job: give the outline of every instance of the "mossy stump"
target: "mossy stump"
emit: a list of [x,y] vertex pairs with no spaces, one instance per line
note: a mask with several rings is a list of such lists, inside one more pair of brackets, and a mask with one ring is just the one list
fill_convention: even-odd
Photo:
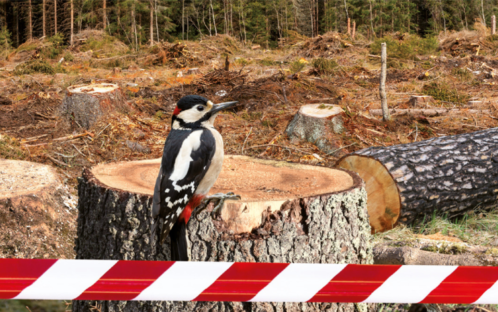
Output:
[[[356,174],[342,170],[282,162],[261,160],[239,156],[226,156],[222,172],[211,192],[234,192],[242,195],[242,201],[225,202],[220,220],[212,220],[208,211],[201,212],[199,219],[191,218],[188,227],[189,254],[192,261],[327,263],[345,263],[368,264],[373,263],[372,250],[369,242],[370,228],[366,211],[366,194],[362,181]],[[160,159],[101,165],[85,171],[79,181],[79,200],[78,237],[76,243],[77,259],[170,260],[169,238],[162,246],[156,246],[156,238],[150,243],[151,205],[154,182],[160,166]],[[318,303],[180,302],[96,301],[73,301],[73,312],[90,311],[90,307],[97,305],[103,311],[210,311],[355,311],[354,304]]]

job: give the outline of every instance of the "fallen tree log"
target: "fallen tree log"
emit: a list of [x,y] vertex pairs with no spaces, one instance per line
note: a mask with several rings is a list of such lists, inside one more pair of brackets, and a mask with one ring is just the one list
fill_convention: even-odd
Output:
[[[489,110],[465,109],[455,109],[436,108],[432,109],[390,109],[390,116],[417,115],[423,115],[429,117],[446,115],[461,114],[490,114]],[[370,109],[370,115],[375,116],[382,116],[382,109]]]
[[[211,193],[232,191],[242,196],[242,201],[227,201],[222,209],[221,220],[212,220],[207,210],[199,215],[200,222],[191,217],[188,227],[189,254],[192,261],[286,262],[327,263],[372,263],[371,248],[369,244],[370,229],[366,212],[366,195],[362,182],[356,174],[337,169],[263,160],[240,156],[226,156],[222,172]],[[155,246],[157,240],[149,241],[151,217],[151,197],[155,180],[159,170],[160,160],[153,160],[117,163],[96,166],[91,170],[85,170],[79,181],[79,202],[78,235],[76,243],[77,259],[165,260],[170,260],[169,237],[162,246]],[[73,301],[73,311],[87,311],[92,306],[98,306],[103,311],[257,311],[281,309],[288,311],[317,311],[330,310],[354,311],[354,304],[313,303],[191,302]],[[237,299],[246,301],[252,298],[250,293]]]
[[380,232],[393,228],[397,222],[408,224],[423,220],[428,221],[435,214],[456,217],[471,209],[488,209],[495,208],[498,201],[498,127],[471,133],[441,137],[423,141],[386,147],[373,147],[361,150],[337,160],[336,167],[353,171],[359,174],[365,182],[368,195],[368,209],[372,231]]
[[66,187],[62,183],[55,169],[49,166],[31,162],[0,159],[0,223],[2,227],[0,234],[0,258],[74,258],[73,242],[75,231],[74,227],[76,202]]
[[117,111],[126,112],[132,109],[127,103],[124,95],[118,85],[112,84],[91,84],[89,85],[77,85],[68,87],[63,100],[61,110],[62,114],[66,116],[72,121],[76,122],[78,126],[88,129],[101,117],[112,111]]

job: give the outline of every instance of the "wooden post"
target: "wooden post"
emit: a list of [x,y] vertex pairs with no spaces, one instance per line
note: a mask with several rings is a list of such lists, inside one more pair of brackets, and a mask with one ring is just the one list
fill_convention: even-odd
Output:
[[494,14],[491,18],[491,34],[494,35],[496,34],[496,18]]
[[356,39],[355,38],[356,23],[357,22],[353,21],[352,32],[352,40]]
[[381,46],[381,65],[380,84],[379,88],[381,100],[381,105],[383,113],[383,120],[386,121],[390,119],[387,103],[386,93],[385,86],[386,79],[387,59],[387,54],[386,43],[382,43]]
[[347,21],[347,32],[348,36],[351,36],[351,28],[350,23],[350,19],[348,16]]

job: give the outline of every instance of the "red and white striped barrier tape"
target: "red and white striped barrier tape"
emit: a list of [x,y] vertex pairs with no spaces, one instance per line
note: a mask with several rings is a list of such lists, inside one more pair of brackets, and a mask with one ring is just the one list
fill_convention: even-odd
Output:
[[498,304],[498,267],[419,266],[375,265],[256,263],[136,261],[88,260],[0,259],[0,299],[105,300],[161,300],[184,301],[255,301],[286,302],[362,302],[419,303]]

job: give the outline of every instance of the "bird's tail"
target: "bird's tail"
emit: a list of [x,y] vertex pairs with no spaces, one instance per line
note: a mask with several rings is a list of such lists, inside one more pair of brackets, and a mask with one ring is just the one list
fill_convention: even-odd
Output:
[[175,224],[169,233],[171,241],[171,261],[187,261],[189,260],[188,256],[187,245],[186,230],[186,226],[185,222],[175,222]]

